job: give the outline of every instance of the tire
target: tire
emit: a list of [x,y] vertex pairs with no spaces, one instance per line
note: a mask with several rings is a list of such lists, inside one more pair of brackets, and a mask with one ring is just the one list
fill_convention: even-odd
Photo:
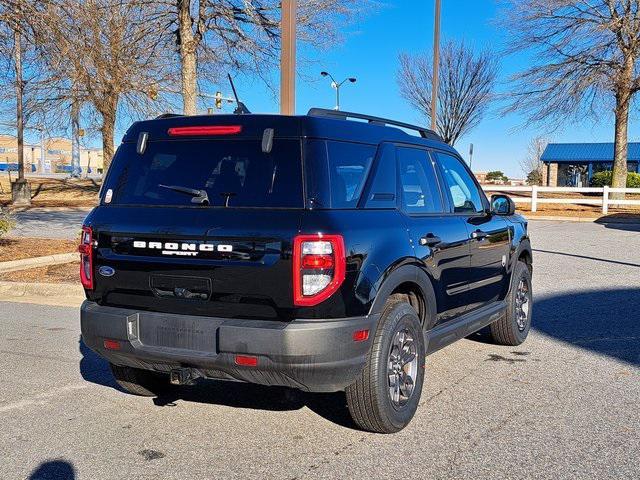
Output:
[[522,344],[527,337],[531,326],[533,307],[531,273],[525,262],[518,261],[514,270],[512,286],[507,298],[507,307],[505,315],[500,319],[490,325],[490,331],[493,340],[496,344],[510,346],[516,346]]
[[[420,399],[423,384],[425,359],[426,353],[423,330],[418,315],[404,295],[393,295],[386,303],[377,328],[371,349],[368,355],[366,364],[359,378],[351,385],[346,388],[347,405],[352,418],[356,425],[363,430],[380,433],[393,433],[399,431],[408,425],[415,413]],[[408,375],[413,377],[413,388],[408,387],[409,383],[404,382]],[[415,358],[402,367],[403,361],[409,359],[413,353]],[[401,361],[396,353],[401,351],[406,354]],[[392,381],[398,388],[392,388]],[[392,401],[392,391],[395,398]],[[401,383],[405,388],[400,388]]]
[[157,396],[167,390],[170,385],[168,380],[168,376],[157,372],[125,366],[110,364],[111,370],[118,385],[127,392],[138,396],[153,397]]

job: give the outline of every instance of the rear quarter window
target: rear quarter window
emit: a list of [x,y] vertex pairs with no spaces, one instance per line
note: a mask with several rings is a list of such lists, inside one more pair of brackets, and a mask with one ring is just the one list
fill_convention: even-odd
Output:
[[346,142],[318,140],[309,140],[306,145],[305,152],[305,165],[307,177],[307,196],[311,206],[318,208],[326,208],[345,209],[356,208],[376,154],[376,146]]

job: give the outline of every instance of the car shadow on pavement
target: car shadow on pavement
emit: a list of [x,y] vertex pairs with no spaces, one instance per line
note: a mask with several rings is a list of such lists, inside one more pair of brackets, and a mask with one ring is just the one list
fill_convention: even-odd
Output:
[[72,464],[64,460],[54,460],[41,463],[28,477],[28,480],[75,480],[76,476],[75,469]]
[[[239,382],[204,379],[200,379],[192,386],[169,387],[165,393],[153,399],[153,404],[159,407],[176,407],[179,401],[220,405],[240,408],[273,411],[287,411],[298,410],[306,407],[315,413],[332,422],[348,428],[356,428],[350,417],[346,404],[345,392],[315,394],[284,387],[271,387]],[[112,388],[124,392],[117,384],[113,378],[108,362],[89,349],[80,338],[79,349],[82,356],[80,363],[80,373],[85,381]]]
[[85,345],[81,337],[79,339],[79,350],[82,356],[79,367],[82,378],[87,381],[96,384],[113,388],[117,390],[122,391],[115,381],[111,372],[108,362],[99,356],[93,351]]
[[[640,288],[623,288],[625,289],[589,290],[547,295],[535,296],[532,324],[532,329],[552,338],[595,353],[608,356],[635,366],[640,366]],[[469,337],[472,340],[492,344],[488,329],[484,329]]]
[[272,387],[248,383],[206,379],[199,379],[194,386],[173,387],[161,395],[153,399],[153,403],[159,407],[175,407],[178,401],[226,406],[243,409],[274,411],[288,411],[299,410],[305,407],[327,420],[345,427],[356,428],[351,419],[346,404],[346,398],[344,392],[329,393],[308,393],[296,389],[284,387]]

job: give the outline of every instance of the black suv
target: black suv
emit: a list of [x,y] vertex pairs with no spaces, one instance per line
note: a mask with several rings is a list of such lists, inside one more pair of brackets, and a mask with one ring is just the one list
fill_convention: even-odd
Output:
[[99,204],[86,218],[81,245],[81,278],[87,298],[80,311],[84,343],[109,361],[116,380],[127,392],[154,396],[170,384],[188,384],[201,377],[292,387],[313,393],[345,390],[349,410],[357,426],[374,432],[395,432],[406,426],[416,411],[423,385],[425,356],[488,325],[496,343],[514,346],[524,341],[530,328],[532,254],[525,220],[514,213],[514,202],[504,195],[493,196],[490,203],[460,156],[433,132],[402,123],[357,114],[314,109],[305,116],[253,115],[167,116],[132,124],[120,145],[102,187]]

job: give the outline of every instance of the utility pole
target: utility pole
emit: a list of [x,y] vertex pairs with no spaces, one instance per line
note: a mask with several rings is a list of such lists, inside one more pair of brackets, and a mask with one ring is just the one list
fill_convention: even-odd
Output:
[[296,30],[297,22],[296,18],[297,6],[297,0],[282,0],[281,35],[281,83],[280,90],[281,114],[286,115],[295,115],[295,86],[296,64]]
[[434,34],[433,72],[432,85],[431,114],[431,129],[435,132],[437,125],[436,119],[437,117],[437,103],[438,99],[439,77],[440,47],[440,28],[441,6],[441,0],[435,0]]

